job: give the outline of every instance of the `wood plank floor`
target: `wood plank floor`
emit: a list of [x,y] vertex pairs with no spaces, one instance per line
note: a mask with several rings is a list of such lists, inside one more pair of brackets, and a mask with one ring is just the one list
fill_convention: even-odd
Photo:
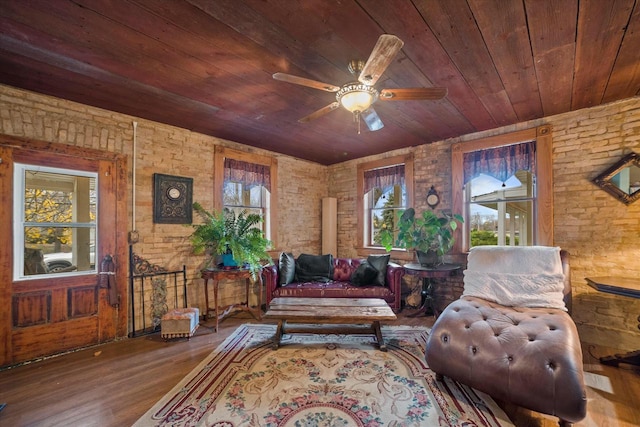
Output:
[[[130,426],[241,324],[256,322],[247,313],[239,313],[221,322],[219,333],[213,333],[212,322],[203,325],[190,341],[183,339],[165,342],[156,334],[107,344],[0,371],[0,403],[8,403],[0,415],[0,426]],[[628,427],[640,425],[640,371],[628,368],[615,368],[601,365],[591,354],[598,356],[611,354],[610,348],[585,349],[585,367],[589,401],[587,418],[576,426],[607,426]],[[507,405],[501,405],[517,426],[534,427],[548,427],[557,425],[557,419]],[[382,323],[399,325],[432,326],[433,317],[413,317],[415,310],[405,309],[398,316],[398,320]]]

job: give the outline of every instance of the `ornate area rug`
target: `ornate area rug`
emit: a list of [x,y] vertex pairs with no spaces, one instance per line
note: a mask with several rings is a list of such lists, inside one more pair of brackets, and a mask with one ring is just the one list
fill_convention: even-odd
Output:
[[444,383],[435,381],[435,374],[425,365],[424,350],[429,329],[397,326],[381,328],[389,351],[384,353],[378,349],[373,336],[361,335],[326,335],[306,334],[284,335],[281,348],[272,351],[271,342],[276,326],[247,324],[240,327],[220,346],[141,418],[137,421],[136,426],[158,426],[267,427],[286,426],[290,427],[405,426],[511,426],[510,421],[490,397],[447,379]]

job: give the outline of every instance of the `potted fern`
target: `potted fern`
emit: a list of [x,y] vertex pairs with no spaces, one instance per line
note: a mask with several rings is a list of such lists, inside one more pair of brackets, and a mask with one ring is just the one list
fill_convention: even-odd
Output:
[[254,276],[264,262],[272,262],[267,250],[271,243],[264,235],[261,229],[255,226],[263,220],[259,215],[249,213],[245,210],[237,215],[231,210],[226,209],[221,212],[210,213],[197,202],[193,204],[193,209],[204,219],[203,223],[193,225],[194,230],[190,237],[194,254],[209,253],[210,257],[207,267],[214,265],[218,255],[231,255],[236,263],[249,269]]
[[459,223],[463,222],[462,216],[455,214],[451,215],[445,214],[438,216],[433,211],[427,210],[423,211],[422,215],[417,216],[414,208],[409,208],[401,213],[398,218],[396,230],[383,229],[380,233],[380,244],[388,251],[395,247],[415,250],[420,264],[429,267],[434,267],[442,263],[442,258],[453,246],[455,240],[454,233]]

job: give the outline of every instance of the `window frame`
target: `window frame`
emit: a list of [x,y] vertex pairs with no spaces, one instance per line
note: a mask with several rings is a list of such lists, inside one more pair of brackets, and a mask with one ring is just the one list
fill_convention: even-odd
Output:
[[72,169],[55,166],[49,166],[33,163],[18,161],[14,163],[13,175],[14,179],[14,189],[12,201],[14,222],[13,227],[13,281],[19,281],[64,277],[97,274],[97,262],[92,269],[77,271],[47,273],[35,275],[26,275],[24,269],[24,250],[25,228],[29,222],[25,221],[25,201],[26,181],[24,176],[26,171],[35,171],[90,178],[95,179],[96,202],[96,217],[94,223],[76,222],[60,223],[44,222],[42,226],[56,226],[64,228],[94,228],[94,248],[98,248],[99,232],[99,175],[97,171],[89,171],[81,169]]
[[[365,197],[364,190],[364,175],[365,171],[387,167],[400,164],[404,164],[405,170],[405,187],[407,208],[413,206],[414,200],[414,156],[412,152],[408,154],[395,156],[357,164],[357,191],[356,204],[357,226],[357,248],[359,256],[365,256],[372,253],[387,253],[383,247],[367,246],[365,242],[365,228],[368,223],[368,219],[364,216],[369,214],[364,202]],[[391,254],[394,259],[399,259],[408,258],[407,251],[403,249],[392,249]]]
[[[452,208],[454,213],[461,213],[467,222],[468,214],[465,210],[465,196],[463,159],[465,153],[488,149],[531,141],[536,141],[536,169],[534,173],[536,184],[535,212],[536,222],[534,226],[534,244],[548,246],[553,245],[553,181],[552,154],[552,129],[548,125],[469,141],[459,142],[452,145]],[[456,239],[453,252],[458,253],[468,253],[470,244],[466,226],[456,230]]]
[[268,204],[265,208],[265,215],[268,216],[270,233],[269,239],[272,243],[270,250],[275,250],[278,246],[277,203],[277,159],[271,156],[245,152],[224,147],[216,147],[214,154],[214,211],[221,211],[224,206],[223,200],[224,182],[224,164],[225,158],[263,165],[270,167],[270,195],[267,200]]

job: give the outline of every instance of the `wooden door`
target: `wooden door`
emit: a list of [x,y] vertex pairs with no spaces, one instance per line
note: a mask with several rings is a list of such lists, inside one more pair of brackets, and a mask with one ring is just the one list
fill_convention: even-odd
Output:
[[[2,206],[0,217],[0,235],[6,236],[0,242],[0,360],[0,367],[111,340],[127,334],[127,302],[126,283],[128,263],[126,247],[126,159],[121,155],[59,144],[46,143],[11,137],[0,137],[0,195]],[[25,204],[26,195],[21,199],[25,184],[20,183],[22,176],[30,173],[46,177],[43,181],[57,183],[58,176],[69,177],[77,189],[92,183],[91,191],[93,211],[85,216],[93,218],[92,222],[82,218],[80,204],[84,194],[90,194],[87,189],[73,193],[73,219],[69,219],[69,226],[48,229],[72,229],[71,246],[79,242],[92,243],[89,252],[75,248],[72,252],[48,254],[69,259],[70,266],[60,271],[47,261],[40,249],[27,248],[28,232],[15,230],[44,230],[49,224],[31,228],[25,220],[22,226],[14,226],[14,222],[24,216],[15,205]],[[101,271],[102,261],[108,255],[114,260],[105,273]],[[52,171],[70,171],[66,174],[49,173]],[[24,242],[24,253],[18,253]],[[86,221],[94,225],[82,227]]]

